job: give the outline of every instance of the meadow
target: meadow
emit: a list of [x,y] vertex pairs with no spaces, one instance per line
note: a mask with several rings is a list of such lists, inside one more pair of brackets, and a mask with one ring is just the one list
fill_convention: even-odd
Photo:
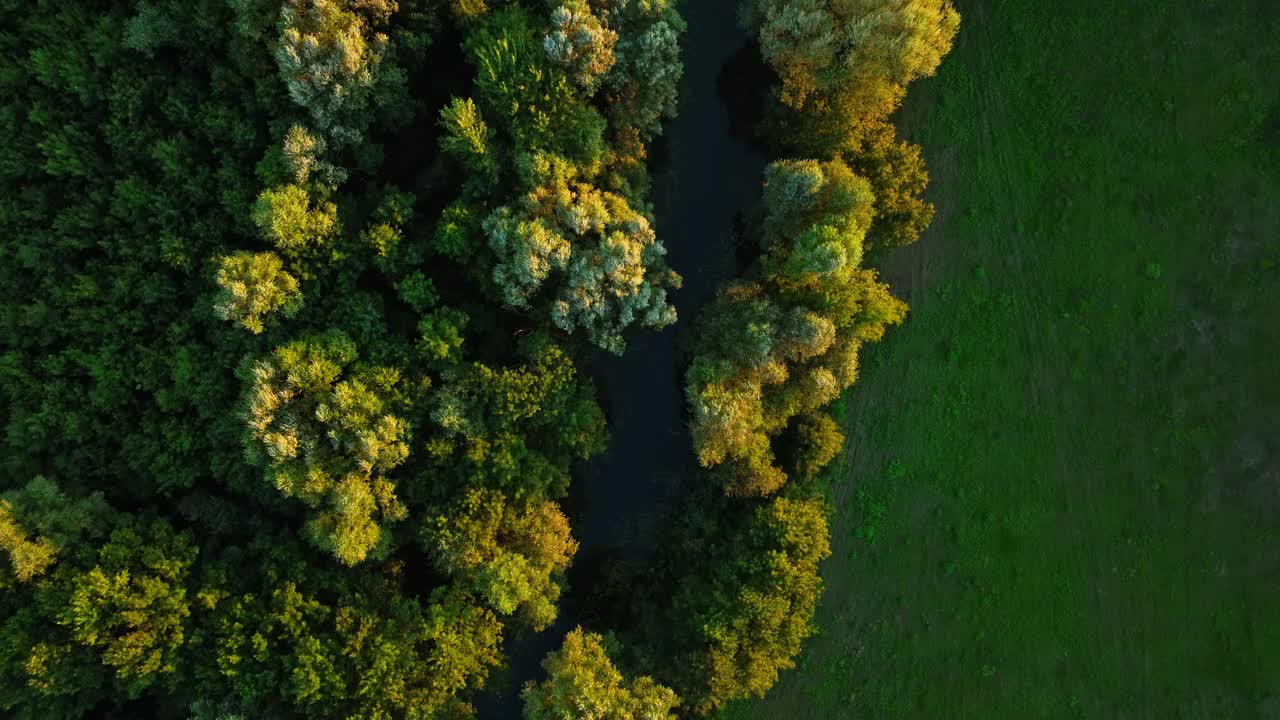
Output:
[[1280,279],[1280,13],[1271,1],[1038,3],[1032,0],[957,2],[964,20],[953,51],[933,78],[914,84],[899,118],[903,135],[923,146],[938,216],[920,243],[875,259],[895,290],[912,305],[907,322],[863,355],[862,377],[842,403],[849,450],[826,474],[831,486],[833,556],[823,565],[827,588],[816,618],[821,631],[764,701],[729,707],[724,718],[1280,718],[1280,385],[1278,381]]

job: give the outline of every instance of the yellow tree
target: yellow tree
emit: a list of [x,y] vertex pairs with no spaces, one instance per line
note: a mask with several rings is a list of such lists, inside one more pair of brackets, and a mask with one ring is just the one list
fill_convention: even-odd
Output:
[[949,0],[750,0],[744,5],[743,20],[757,35],[764,58],[778,71],[783,83],[779,95],[784,103],[799,110],[811,95],[852,94],[865,97],[868,89],[877,86],[902,87],[916,78],[931,75],[950,47],[959,24],[959,16]]
[[525,720],[562,720],[567,717],[588,720],[675,720],[674,708],[680,703],[674,691],[643,675],[628,681],[611,661],[602,636],[585,632],[579,627],[567,634],[560,649],[549,654],[542,663],[549,676],[542,684],[527,683],[522,694]]
[[401,520],[407,514],[385,474],[403,462],[408,454],[408,424],[396,412],[404,402],[398,391],[399,375],[393,368],[351,367],[357,357],[354,344],[345,334],[333,331],[284,344],[253,366],[243,401],[249,459],[265,467],[268,480],[284,495],[300,499],[314,510],[304,531],[308,539],[349,566],[361,561],[387,537],[386,528],[378,523]]

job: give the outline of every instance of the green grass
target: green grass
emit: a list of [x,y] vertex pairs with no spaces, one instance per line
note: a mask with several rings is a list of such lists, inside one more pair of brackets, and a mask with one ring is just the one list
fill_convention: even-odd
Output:
[[863,377],[847,399],[849,449],[833,476],[833,556],[826,564],[827,591],[817,618],[821,633],[765,701],[732,707],[726,718],[1280,718],[1280,291],[1280,13],[1270,0],[1227,2],[991,0],[959,3],[964,19],[956,47],[935,78],[916,85],[903,118],[905,134],[925,147],[939,216],[923,241],[884,260],[884,272],[913,306],[908,322],[864,355]]

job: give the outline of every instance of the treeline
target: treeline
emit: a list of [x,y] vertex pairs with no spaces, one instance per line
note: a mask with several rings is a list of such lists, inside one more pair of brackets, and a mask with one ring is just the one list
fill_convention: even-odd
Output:
[[[683,22],[668,2],[304,0],[145,0],[113,3],[6,2],[0,40],[0,183],[0,369],[4,433],[0,544],[9,563],[0,576],[0,714],[17,718],[450,718],[470,716],[469,699],[503,661],[502,642],[515,629],[550,625],[576,543],[558,502],[568,490],[570,464],[604,449],[606,422],[580,364],[592,346],[621,353],[626,327],[662,328],[675,320],[665,291],[679,284],[651,227],[645,148],[674,110]],[[643,707],[675,703],[670,691],[636,679],[625,686]],[[588,636],[562,656],[599,656]]]
[[690,714],[705,715],[733,700],[764,694],[793,663],[804,639],[814,633],[812,619],[821,590],[819,564],[829,553],[826,499],[820,473],[842,450],[844,438],[829,406],[857,380],[859,349],[905,318],[906,307],[863,261],[875,251],[914,242],[934,211],[920,196],[928,180],[917,147],[898,139],[890,119],[911,80],[931,74],[950,47],[960,19],[949,0],[853,1],[746,0],[741,14],[776,82],[760,132],[774,159],[765,171],[762,207],[742,240],[755,246],[747,273],[725,285],[692,328],[685,386],[693,448],[706,476],[677,513],[673,528],[654,565],[621,571],[599,599],[631,641],[633,662],[676,690]]
[[[0,386],[4,475],[0,506],[0,713],[17,718],[462,718],[503,658],[504,639],[553,623],[577,544],[562,508],[573,464],[606,448],[606,423],[582,364],[595,350],[623,353],[628,329],[663,329],[676,319],[666,293],[680,284],[651,225],[647,148],[675,111],[684,25],[672,0],[146,0],[84,4],[6,1],[0,39]],[[524,687],[526,717],[659,718],[708,713],[730,699],[763,693],[790,664],[810,627],[829,541],[818,475],[843,442],[825,407],[856,379],[856,352],[906,311],[861,261],[868,251],[912,241],[930,218],[918,150],[896,139],[889,117],[909,80],[932,71],[955,33],[956,15],[945,0],[808,2],[762,0],[745,4],[742,16],[780,80],[766,130],[779,160],[768,169],[756,260],[699,318],[687,377],[692,441],[710,481],[690,478],[688,507],[652,566],[614,568],[591,616],[611,619],[617,632],[574,630],[544,663],[547,679]]]

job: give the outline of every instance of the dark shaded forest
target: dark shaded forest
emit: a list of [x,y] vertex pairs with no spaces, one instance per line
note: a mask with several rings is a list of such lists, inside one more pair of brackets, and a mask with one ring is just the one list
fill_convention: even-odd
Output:
[[[859,349],[905,318],[906,307],[869,266],[878,252],[913,242],[932,217],[918,148],[899,140],[890,119],[911,80],[931,74],[950,47],[960,19],[947,0],[744,0],[736,18],[752,40],[719,75],[733,133],[767,155],[760,206],[737,219],[736,273],[703,308],[674,305],[682,280],[655,228],[651,168],[679,103],[687,23],[670,0],[144,0],[112,3],[6,2],[0,40],[0,183],[0,387],[4,469],[0,519],[0,710],[15,718],[466,718],[507,667],[510,647],[553,626],[570,591],[580,625],[557,637],[536,678],[516,677],[525,718],[691,718],[769,689],[809,638],[829,541],[823,471],[842,450],[838,399],[857,379]],[[690,314],[669,374],[682,378],[690,462],[645,552],[608,557],[572,589],[565,580],[579,548],[568,506],[581,464],[605,452],[621,406],[604,410],[594,371],[645,333],[671,332],[679,311]]]

